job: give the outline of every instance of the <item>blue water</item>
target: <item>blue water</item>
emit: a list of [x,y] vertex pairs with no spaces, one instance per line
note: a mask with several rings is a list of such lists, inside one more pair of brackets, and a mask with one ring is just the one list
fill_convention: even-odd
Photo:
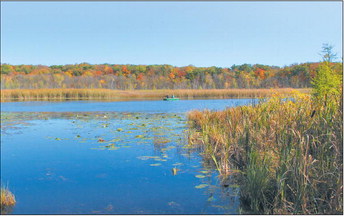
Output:
[[151,113],[158,112],[169,113],[173,112],[182,113],[196,109],[201,109],[220,110],[229,107],[244,105],[257,100],[251,99],[212,99],[210,100],[190,100],[168,101],[159,100],[157,101],[132,101],[110,102],[86,101],[51,102],[44,101],[22,102],[11,102],[1,103],[1,111],[18,112],[78,112],[105,111],[128,112],[147,112]]
[[[11,213],[16,214],[239,214],[239,190],[235,184],[225,188],[221,186],[217,171],[203,159],[198,149],[186,148],[186,112],[195,109],[209,109],[218,110],[233,106],[248,104],[252,100],[244,99],[228,99],[224,100],[154,101],[119,102],[76,101],[70,102],[14,102],[1,104],[1,183],[7,186],[15,194],[17,202]],[[178,171],[175,176],[171,170],[176,167]]]

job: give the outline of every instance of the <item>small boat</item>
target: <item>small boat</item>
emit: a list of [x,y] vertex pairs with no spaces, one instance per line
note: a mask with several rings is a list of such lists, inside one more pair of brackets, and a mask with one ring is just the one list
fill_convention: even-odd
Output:
[[173,97],[169,97],[168,95],[162,100],[167,101],[181,100],[178,98],[174,97],[174,95],[171,96]]
[[169,101],[180,100],[179,98],[164,98],[163,100],[165,101]]

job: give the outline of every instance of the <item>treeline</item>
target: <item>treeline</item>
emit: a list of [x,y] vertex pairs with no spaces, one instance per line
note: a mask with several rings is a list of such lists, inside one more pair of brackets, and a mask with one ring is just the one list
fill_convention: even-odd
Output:
[[[247,64],[239,65],[234,65],[230,68],[212,67],[196,67],[191,65],[183,67],[176,67],[169,65],[129,65],[107,64],[98,64],[94,65],[85,63],[70,65],[54,65],[50,66],[38,65],[19,65],[1,64],[1,89],[29,89],[52,88],[101,88],[127,90],[140,89],[210,89],[247,88],[307,88],[311,86],[311,80],[315,75],[320,63],[310,63],[296,64],[280,68],[280,67],[256,64],[254,65]],[[332,63],[333,70],[342,74],[342,63]]]

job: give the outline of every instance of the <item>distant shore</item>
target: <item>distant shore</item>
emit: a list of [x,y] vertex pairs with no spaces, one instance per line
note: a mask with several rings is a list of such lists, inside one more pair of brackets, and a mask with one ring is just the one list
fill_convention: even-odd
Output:
[[54,100],[110,100],[133,99],[161,99],[167,95],[174,95],[182,99],[211,98],[217,99],[234,98],[255,98],[268,97],[277,94],[282,94],[287,95],[296,90],[305,93],[310,92],[310,89],[277,88],[279,89],[172,89],[144,90],[123,90],[101,89],[7,89],[1,90],[1,102],[20,101]]

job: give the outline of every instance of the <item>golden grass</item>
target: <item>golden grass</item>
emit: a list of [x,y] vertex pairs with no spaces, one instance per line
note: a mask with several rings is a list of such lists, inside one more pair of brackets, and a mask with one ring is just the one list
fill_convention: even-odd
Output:
[[[167,89],[151,90],[122,90],[100,89],[7,89],[1,90],[1,101],[30,100],[69,100],[98,99],[107,100],[130,99],[153,99],[162,98],[166,95],[174,95],[183,99],[204,98],[252,98],[267,97],[271,96],[274,92],[278,92],[282,94],[288,94],[294,89],[286,88],[281,89],[179,89],[171,90]],[[311,91],[308,89],[300,89],[298,90],[307,93]]]
[[241,201],[248,203],[248,209],[255,214],[343,214],[343,116],[341,99],[336,98],[330,103],[325,104],[312,99],[310,95],[295,93],[293,102],[277,96],[257,105],[231,108],[223,111],[193,111],[188,114],[191,129],[190,140],[191,144],[203,146],[205,157],[216,165],[220,173],[224,176],[229,175],[232,169],[240,169],[243,174],[241,193]]
[[1,213],[3,214],[7,214],[9,210],[9,208],[13,207],[16,203],[15,197],[14,196],[9,190],[5,188],[1,188]]

